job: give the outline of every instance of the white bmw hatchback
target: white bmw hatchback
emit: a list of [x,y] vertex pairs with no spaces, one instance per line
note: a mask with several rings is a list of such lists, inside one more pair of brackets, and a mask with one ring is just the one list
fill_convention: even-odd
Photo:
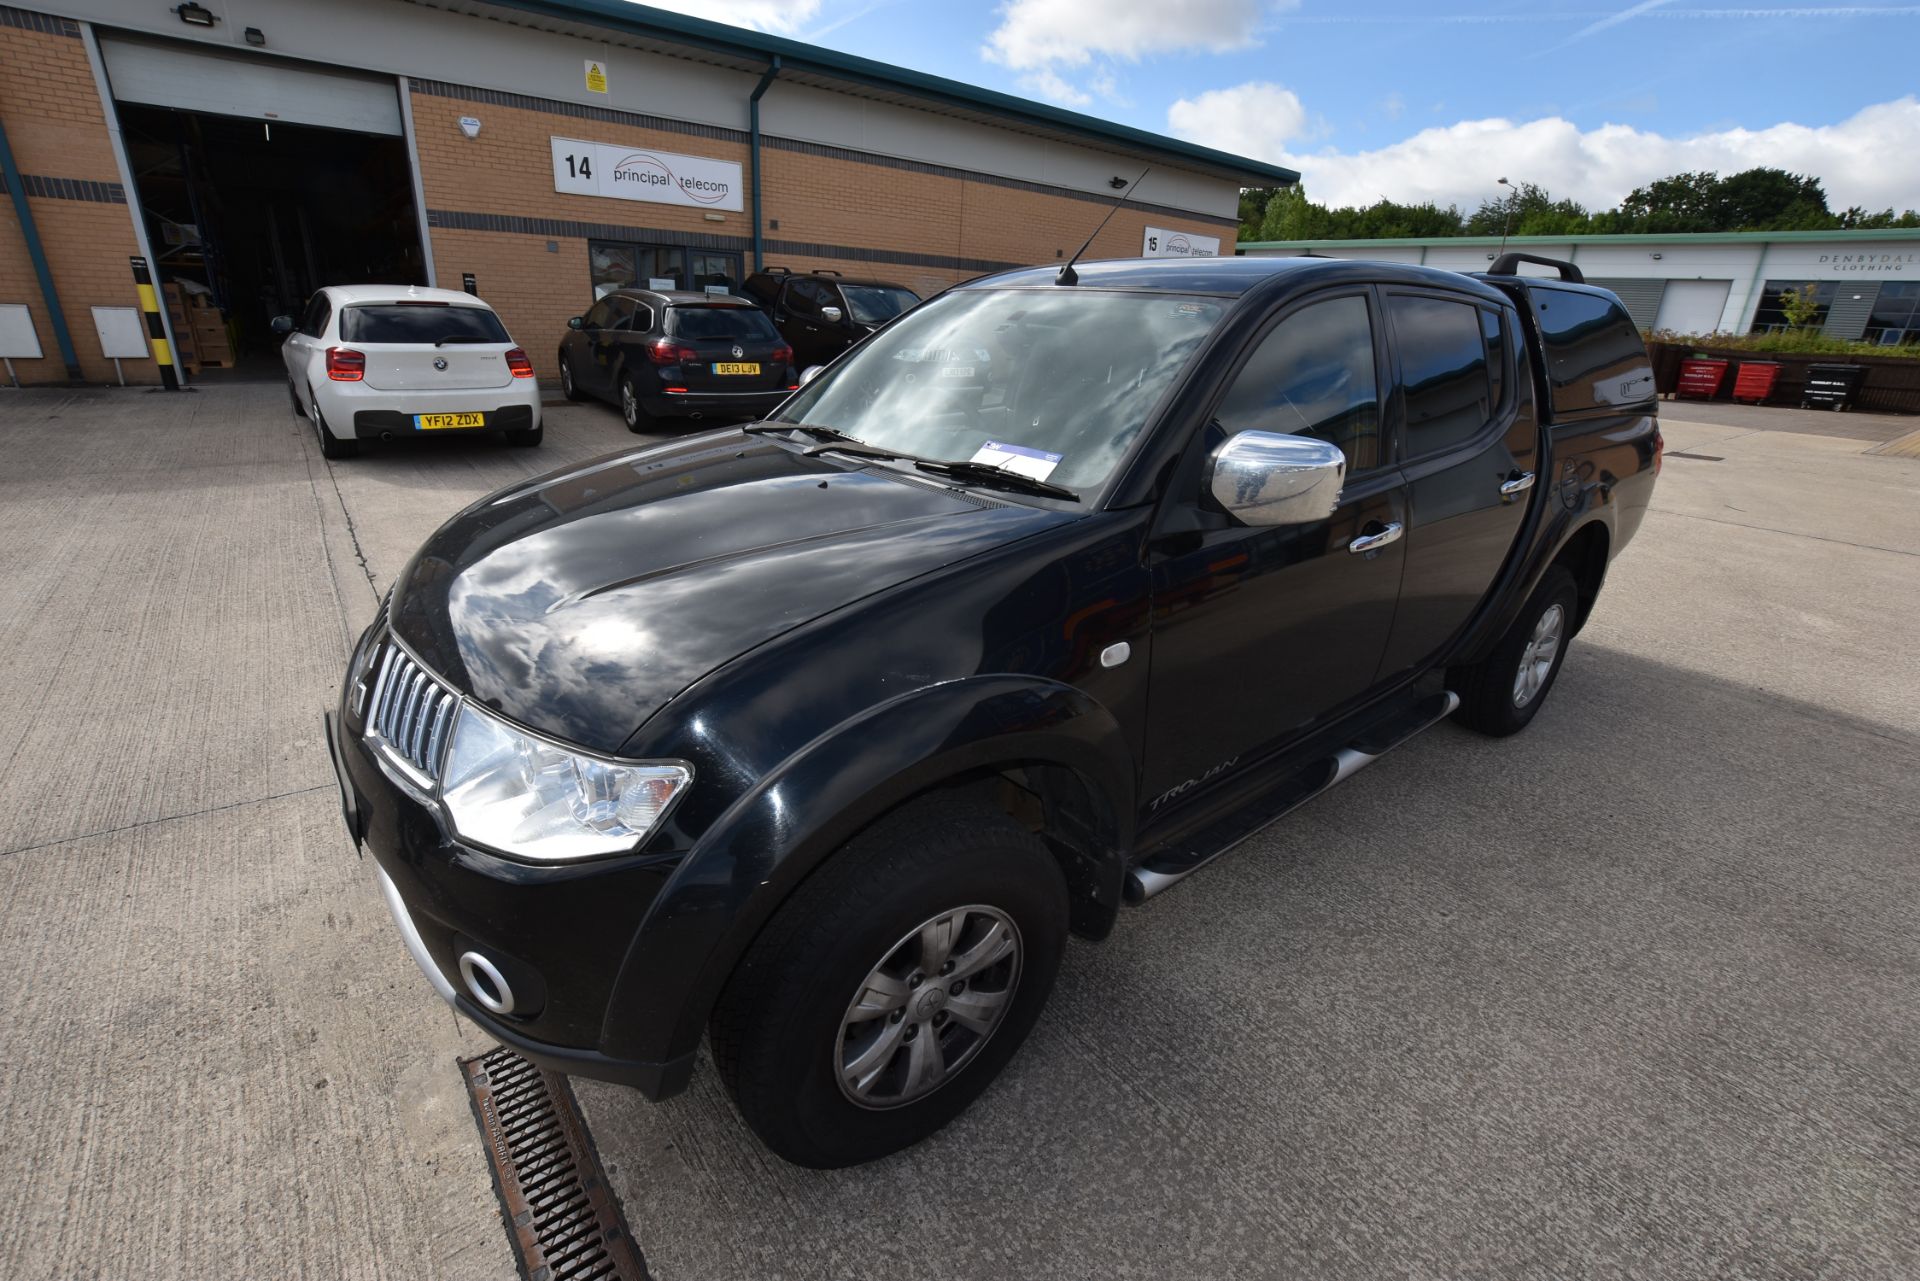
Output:
[[492,307],[467,293],[420,287],[359,285],[326,287],[315,293],[299,323],[286,316],[274,318],[273,329],[286,336],[282,349],[295,413],[311,421],[325,457],[335,459],[353,456],[362,440],[390,440],[405,436],[501,433],[515,446],[537,446],[543,437],[540,395],[530,358],[511,339]]

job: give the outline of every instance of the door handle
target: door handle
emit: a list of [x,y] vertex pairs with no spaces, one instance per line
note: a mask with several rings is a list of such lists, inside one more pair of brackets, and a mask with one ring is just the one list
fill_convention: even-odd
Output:
[[1503,496],[1510,497],[1530,489],[1535,483],[1535,474],[1531,472],[1526,472],[1513,477],[1500,484],[1499,491]]
[[1349,553],[1363,553],[1379,549],[1399,540],[1403,533],[1403,525],[1399,522],[1393,522],[1385,525],[1379,532],[1355,538],[1349,544]]

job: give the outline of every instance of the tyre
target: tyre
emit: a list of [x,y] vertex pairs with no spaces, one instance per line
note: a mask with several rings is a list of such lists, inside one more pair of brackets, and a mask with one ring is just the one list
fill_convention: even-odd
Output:
[[1067,933],[1068,897],[1060,869],[1042,841],[994,809],[952,798],[933,798],[889,814],[830,857],[775,914],[740,963],[714,1013],[708,1032],[720,1074],[747,1122],[772,1151],[798,1165],[828,1169],[872,1160],[914,1144],[944,1126],[992,1082],[1032,1030],[1053,984]]
[[1487,658],[1480,663],[1454,670],[1452,686],[1462,699],[1461,720],[1471,728],[1492,736],[1508,736],[1526,727],[1543,705],[1556,679],[1573,631],[1579,597],[1573,576],[1564,565],[1550,567],[1511,626]]
[[318,439],[323,459],[338,460],[353,457],[358,453],[358,440],[336,438],[328,428],[319,403],[315,397],[310,417]]
[[307,417],[307,413],[300,399],[294,383],[289,379],[287,386],[291,402],[292,412],[295,416],[303,419]]
[[530,448],[540,446],[544,437],[544,425],[534,428],[518,430],[509,430],[504,433],[508,445],[515,447]]
[[623,374],[620,380],[619,408],[629,430],[637,434],[646,433],[655,429],[651,418],[640,401],[638,391],[630,375]]
[[567,400],[577,402],[586,400],[585,394],[578,389],[574,381],[569,359],[563,355],[559,358],[559,373],[562,392]]

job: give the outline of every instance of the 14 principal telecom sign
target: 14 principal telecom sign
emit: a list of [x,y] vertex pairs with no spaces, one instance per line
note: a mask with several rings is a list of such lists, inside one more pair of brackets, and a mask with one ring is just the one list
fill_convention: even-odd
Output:
[[653,150],[612,145],[559,137],[550,137],[554,186],[557,192],[733,211],[743,210],[743,168],[736,163]]

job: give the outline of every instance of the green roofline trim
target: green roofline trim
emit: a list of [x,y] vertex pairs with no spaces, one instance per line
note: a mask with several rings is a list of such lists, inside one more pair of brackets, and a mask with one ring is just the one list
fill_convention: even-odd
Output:
[[[1920,228],[1809,231],[1682,233],[1621,233],[1509,236],[1503,239],[1509,247],[1596,243],[1645,244],[1680,242],[1702,244],[1729,243],[1920,240]],[[1371,246],[1428,247],[1458,246],[1469,247],[1499,247],[1502,236],[1456,236],[1364,239],[1339,239],[1236,242],[1236,249],[1321,248],[1345,248]]]
[[1243,185],[1294,185],[1300,180],[1297,171],[956,81],[788,39],[619,0],[487,0],[491,3],[558,20],[579,22],[763,62],[778,56],[784,69],[805,71],[1071,133],[1095,141],[1202,165],[1246,181]]

